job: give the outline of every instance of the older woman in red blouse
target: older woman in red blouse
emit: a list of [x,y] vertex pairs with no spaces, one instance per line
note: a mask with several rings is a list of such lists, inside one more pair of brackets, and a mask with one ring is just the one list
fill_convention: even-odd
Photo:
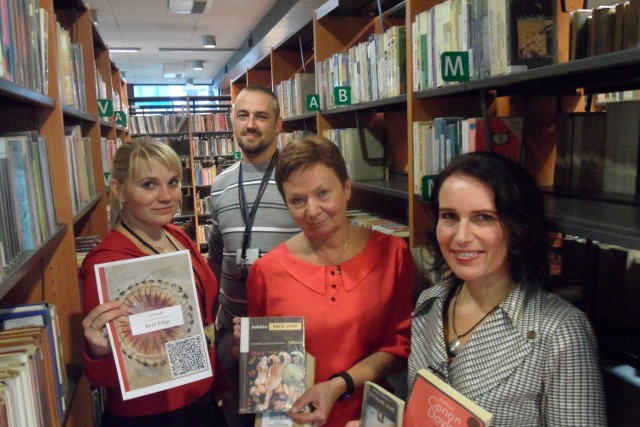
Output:
[[[247,282],[249,316],[305,316],[306,350],[316,358],[315,385],[300,397],[288,414],[295,422],[342,427],[349,420],[359,417],[362,398],[362,387],[365,381],[384,381],[385,375],[403,369],[409,350],[410,318],[413,304],[412,293],[413,264],[407,244],[400,238],[354,226],[349,223],[346,212],[351,193],[351,184],[344,161],[336,145],[325,138],[312,136],[302,140],[291,142],[281,152],[276,167],[276,182],[292,217],[303,230],[258,260],[250,270]],[[314,411],[306,411],[310,404]]]

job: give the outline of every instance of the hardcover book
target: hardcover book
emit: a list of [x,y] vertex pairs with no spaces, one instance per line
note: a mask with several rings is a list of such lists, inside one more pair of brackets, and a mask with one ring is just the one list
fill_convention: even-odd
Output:
[[293,404],[306,391],[306,365],[304,335],[304,317],[242,317],[241,322],[240,351],[240,390],[239,413],[287,412]]
[[401,427],[403,424],[403,417],[405,402],[401,399],[382,387],[372,382],[367,381],[364,386],[364,390],[361,417],[361,427]]
[[212,371],[201,319],[200,306],[195,285],[189,251],[175,252],[95,265],[95,270],[100,303],[116,300],[122,301],[122,308],[127,314],[108,323],[107,328],[116,366],[123,399],[126,400],[197,381],[212,376]]
[[445,425],[462,425],[482,427],[489,427],[493,415],[457,391],[430,371],[426,369],[420,369],[416,378],[415,383],[409,396],[404,415],[404,427],[433,427]]

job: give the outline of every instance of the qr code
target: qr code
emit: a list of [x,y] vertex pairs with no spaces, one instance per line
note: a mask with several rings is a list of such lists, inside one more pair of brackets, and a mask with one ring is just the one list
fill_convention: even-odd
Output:
[[207,355],[204,350],[204,346],[202,342],[201,336],[198,335],[184,339],[165,343],[166,350],[168,357],[172,375],[174,378],[194,373],[203,370],[207,368]]

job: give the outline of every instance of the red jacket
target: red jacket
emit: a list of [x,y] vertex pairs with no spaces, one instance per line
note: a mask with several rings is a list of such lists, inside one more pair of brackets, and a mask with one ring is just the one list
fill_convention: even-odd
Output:
[[[214,369],[214,377],[205,379],[168,390],[124,401],[121,395],[114,358],[112,353],[99,359],[92,359],[88,351],[88,346],[85,341],[84,356],[84,370],[91,384],[104,387],[107,391],[106,411],[121,416],[139,416],[169,412],[185,406],[200,398],[212,388],[216,371],[215,351],[209,350],[211,365]],[[98,264],[146,256],[131,240],[115,229],[97,246],[87,255],[82,265],[80,276],[83,288],[84,316],[99,304],[99,300],[95,275],[94,266]],[[213,306],[218,293],[218,283],[204,258],[199,252],[194,243],[182,229],[173,225],[165,225],[165,231],[169,233],[190,251],[199,295],[205,296],[202,306],[203,325],[212,324],[214,319]],[[201,285],[197,279],[198,275],[203,280]]]

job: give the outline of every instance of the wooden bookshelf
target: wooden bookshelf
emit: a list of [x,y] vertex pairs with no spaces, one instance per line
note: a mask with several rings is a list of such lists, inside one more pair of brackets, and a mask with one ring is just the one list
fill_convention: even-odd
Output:
[[182,207],[181,213],[175,217],[174,224],[186,224],[185,229],[194,241],[202,248],[207,244],[206,240],[200,236],[199,229],[208,221],[208,216],[199,210],[200,200],[210,194],[210,185],[198,185],[194,166],[196,161],[201,161],[205,159],[215,159],[216,164],[222,157],[233,156],[233,152],[199,157],[195,155],[194,138],[199,137],[211,137],[232,138],[233,133],[231,129],[222,131],[202,131],[193,127],[193,122],[198,113],[216,113],[229,114],[231,107],[230,96],[195,96],[173,97],[133,97],[128,100],[133,121],[138,116],[146,113],[186,115],[188,125],[186,129],[175,132],[147,132],[143,134],[153,137],[168,139],[184,139],[180,143],[180,149],[176,150],[180,156],[184,166],[190,165],[190,176],[183,178],[183,201],[188,200]]
[[[46,138],[53,196],[58,227],[36,250],[25,252],[0,281],[0,306],[7,307],[18,304],[46,302],[58,306],[63,350],[71,384],[80,385],[84,382],[81,373],[83,334],[81,325],[82,305],[75,255],[74,236],[93,234],[105,237],[108,231],[105,188],[100,147],[100,136],[115,132],[113,125],[99,119],[95,83],[95,69],[109,63],[108,52],[91,21],[90,12],[82,0],[40,0],[39,5],[48,13],[48,91],[45,95],[0,77],[0,132],[35,130]],[[91,161],[97,194],[77,212],[73,213],[67,169],[68,162],[65,146],[65,127],[69,125],[80,125],[83,136],[90,138],[93,146]],[[83,54],[82,67],[85,79],[86,111],[62,103],[59,90],[58,45],[55,29],[56,19],[72,33],[72,42],[82,44]],[[91,398],[88,387],[72,386],[65,422],[67,426],[86,426],[91,424]]]
[[[413,123],[448,116],[472,117],[519,116],[524,118],[524,165],[545,189],[545,202],[554,230],[586,239],[592,249],[594,241],[615,244],[631,249],[640,249],[640,199],[639,195],[593,194],[583,191],[561,191],[553,188],[556,149],[560,136],[557,131],[559,114],[590,111],[590,97],[596,93],[640,88],[637,71],[640,67],[640,49],[636,48],[577,60],[569,62],[569,13],[562,11],[563,1],[553,0],[550,13],[554,23],[555,59],[553,64],[505,75],[497,75],[425,90],[414,90],[414,57],[411,27],[419,14],[443,2],[442,0],[381,1],[383,17],[379,16],[378,1],[334,2],[318,9],[314,17],[271,49],[271,88],[304,69],[318,72],[319,64],[337,53],[343,53],[353,46],[395,24],[406,25],[407,93],[394,97],[333,108],[324,108],[317,112],[284,119],[284,131],[315,129],[318,134],[326,130],[359,125],[367,127],[384,122],[387,162],[391,179],[381,181],[355,182],[351,208],[368,208],[371,203],[377,205],[375,211],[404,219],[410,226],[410,246],[415,247],[425,243],[426,232],[433,222],[428,205],[413,189]],[[252,72],[265,74],[263,59],[232,83],[232,93],[237,94],[238,90],[250,83],[248,77]]]

